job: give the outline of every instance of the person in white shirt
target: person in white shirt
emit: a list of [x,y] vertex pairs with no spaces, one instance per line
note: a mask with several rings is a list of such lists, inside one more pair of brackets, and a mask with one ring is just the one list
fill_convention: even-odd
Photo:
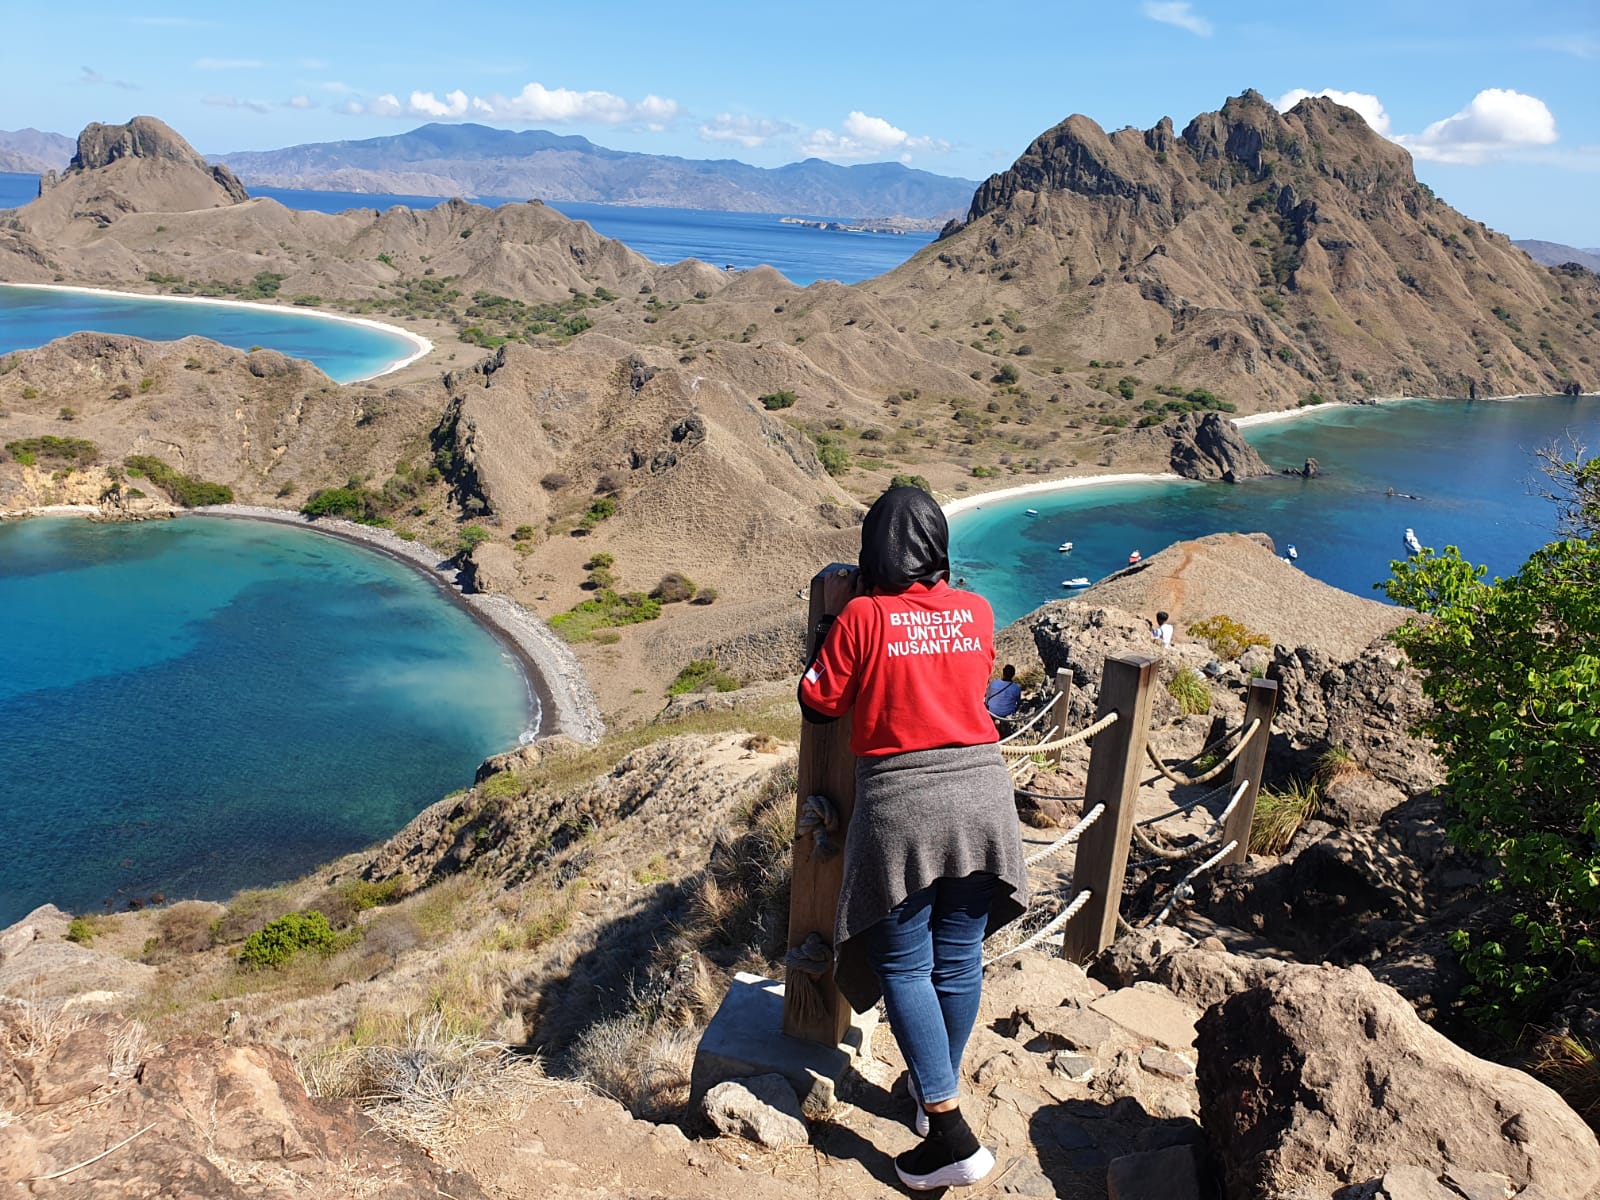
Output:
[[1160,642],[1164,649],[1171,646],[1173,635],[1173,627],[1170,622],[1168,613],[1164,611],[1158,611],[1153,622],[1149,626],[1152,639]]

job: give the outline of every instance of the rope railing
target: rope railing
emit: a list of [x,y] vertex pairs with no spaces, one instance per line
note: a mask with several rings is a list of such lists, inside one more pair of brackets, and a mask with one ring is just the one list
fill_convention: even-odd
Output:
[[1154,748],[1147,743],[1144,749],[1148,758],[1162,776],[1172,782],[1182,785],[1194,785],[1209,782],[1217,777],[1241,754],[1260,727],[1260,722],[1256,719],[1243,732],[1237,745],[1228,755],[1206,772],[1196,776],[1186,776],[1172,770],[1161,761]]
[[1222,829],[1248,788],[1250,780],[1240,781],[1232,798],[1206,831],[1195,840],[1182,847],[1171,848],[1162,846],[1152,840],[1136,824],[1132,830],[1135,843],[1147,852],[1153,854],[1156,858],[1136,863],[1133,867],[1143,867],[1157,861],[1179,860],[1191,857],[1210,844]]
[[1024,950],[1028,949],[1059,931],[1090,900],[1092,893],[1088,890],[1083,890],[1077,894],[1071,902],[1047,924],[1026,939],[1015,946],[983,960],[983,966],[985,967]]
[[1106,811],[1105,804],[1098,804],[1074,826],[1060,838],[1025,859],[1025,864],[1030,867],[1041,861],[1052,856],[1068,846],[1074,844]]
[[1061,698],[1062,693],[1056,693],[1048,702],[1023,725],[1018,728],[1001,740],[1002,745],[1013,741],[1022,734],[1037,725],[1039,721],[1052,711]]
[[1157,816],[1142,819],[1135,824],[1142,827],[1153,826],[1171,818],[1188,812],[1207,803],[1218,796],[1227,792],[1234,784],[1230,781],[1204,793],[1195,799],[1187,801]]
[[1113,710],[1091,725],[1070,735],[1043,743],[1025,746],[1003,745],[999,747],[1002,755],[1009,758],[1027,758],[1039,753],[1048,753],[1072,744],[1084,741],[1114,724],[1118,718],[1118,712]]
[[1187,873],[1175,886],[1165,905],[1150,923],[1151,927],[1163,924],[1178,902],[1192,894],[1189,884],[1202,873],[1222,860],[1238,846],[1237,840],[1232,840],[1210,857]]

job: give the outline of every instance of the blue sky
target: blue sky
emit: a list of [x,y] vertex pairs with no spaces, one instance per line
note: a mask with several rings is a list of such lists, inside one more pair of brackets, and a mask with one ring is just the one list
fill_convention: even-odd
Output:
[[841,162],[898,160],[939,173],[979,178],[1005,168],[1037,134],[1077,111],[1109,129],[1171,116],[1178,126],[1250,86],[1276,101],[1298,91],[1339,91],[1385,133],[1413,149],[1419,176],[1458,209],[1512,235],[1600,247],[1600,4],[1595,0],[1395,0],[1310,6],[1187,0],[1058,0],[1057,4],[879,3],[513,4],[278,0],[249,6],[155,0],[86,1],[73,6],[11,3],[0,61],[0,129],[30,126],[74,135],[86,122],[155,114],[207,153],[398,133],[434,118],[582,134],[607,147],[695,157],[733,157],[769,167],[814,154]]

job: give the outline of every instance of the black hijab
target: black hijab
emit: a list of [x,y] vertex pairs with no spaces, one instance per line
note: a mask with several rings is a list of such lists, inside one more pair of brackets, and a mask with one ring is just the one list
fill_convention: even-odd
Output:
[[865,585],[871,590],[894,593],[903,591],[915,583],[931,584],[949,575],[948,526],[942,510],[930,494],[915,486],[900,486],[886,490],[870,508],[863,523],[860,567]]

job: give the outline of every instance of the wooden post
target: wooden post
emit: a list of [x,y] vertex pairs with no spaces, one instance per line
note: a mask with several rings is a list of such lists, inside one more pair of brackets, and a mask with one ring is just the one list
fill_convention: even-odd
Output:
[[[1043,742],[1054,741],[1064,736],[1069,718],[1069,707],[1072,672],[1067,668],[1058,668],[1055,674],[1055,695],[1052,699],[1053,715],[1049,723],[1053,727],[1039,740]],[[1059,747],[1049,753],[1050,760],[1059,767],[1064,748]]]
[[[829,724],[802,723],[798,759],[797,819],[809,794],[827,796],[839,816],[839,830],[830,840],[843,847],[855,800],[855,759],[850,749],[851,721],[849,715]],[[794,842],[788,944],[792,950],[815,931],[832,947],[835,917],[843,872],[843,853],[824,860],[815,857],[813,838],[805,837]],[[840,995],[829,972],[814,980],[821,1004],[796,1004],[799,988],[810,988],[811,978],[797,980],[792,969],[784,992],[783,1033],[830,1046],[839,1045],[850,1025],[851,1009]],[[823,569],[811,580],[807,640],[808,658],[815,648],[815,629],[824,612],[824,579],[843,565],[835,563]]]
[[1081,963],[1090,960],[1114,940],[1131,837],[1136,814],[1136,799],[1149,725],[1156,671],[1154,658],[1134,655],[1106,659],[1096,720],[1115,710],[1118,720],[1093,738],[1084,802],[1085,815],[1100,803],[1107,809],[1083,835],[1078,844],[1072,887],[1074,895],[1086,889],[1092,893],[1084,908],[1066,925],[1061,956]]
[[1223,845],[1236,840],[1238,845],[1221,862],[1226,865],[1245,862],[1257,799],[1262,780],[1270,733],[1270,727],[1278,697],[1278,685],[1276,681],[1261,678],[1250,681],[1244,727],[1248,729],[1252,721],[1260,720],[1261,726],[1234,763],[1232,777],[1235,786],[1241,781],[1248,781],[1245,791],[1224,825],[1221,837]]

